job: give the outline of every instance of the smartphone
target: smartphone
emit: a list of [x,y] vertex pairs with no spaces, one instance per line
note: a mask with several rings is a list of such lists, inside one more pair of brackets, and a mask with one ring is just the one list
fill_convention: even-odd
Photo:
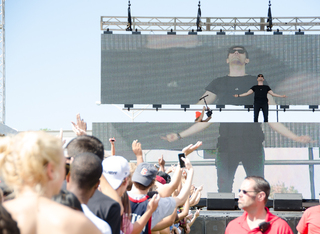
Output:
[[181,159],[182,157],[185,158],[185,154],[184,153],[180,153],[179,155],[178,153],[180,167],[183,168],[185,168],[185,162]]

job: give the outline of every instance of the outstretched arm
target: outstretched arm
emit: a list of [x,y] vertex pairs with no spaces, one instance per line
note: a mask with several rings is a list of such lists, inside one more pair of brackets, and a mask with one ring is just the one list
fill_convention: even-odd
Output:
[[301,143],[308,143],[312,142],[312,139],[308,136],[307,135],[299,136],[295,134],[285,126],[281,123],[277,122],[272,123],[270,122],[268,123],[271,128],[280,134],[288,138]]
[[253,91],[251,88],[248,92],[240,94],[238,94],[232,95],[235,97],[243,97],[251,95],[253,92]]
[[[288,138],[301,143],[307,143],[312,142],[312,140],[309,136],[303,135],[304,136],[299,136],[295,134],[285,126],[281,123],[277,122],[272,123],[270,122],[268,123],[271,128],[280,134]],[[276,105],[276,104],[272,96],[269,96],[272,94],[268,95],[269,105]]]
[[271,90],[269,90],[268,93],[269,94],[275,97],[286,98],[287,96],[286,95],[282,95],[276,94]]
[[187,129],[179,133],[171,133],[165,136],[166,137],[160,137],[164,140],[168,140],[166,141],[172,142],[189,136],[202,131],[211,125],[211,123],[207,122],[197,122]]

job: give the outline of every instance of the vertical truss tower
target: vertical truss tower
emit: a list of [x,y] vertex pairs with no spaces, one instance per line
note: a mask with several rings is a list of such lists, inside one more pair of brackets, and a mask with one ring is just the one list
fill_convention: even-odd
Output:
[[5,0],[0,0],[1,1],[0,12],[0,123],[5,124]]

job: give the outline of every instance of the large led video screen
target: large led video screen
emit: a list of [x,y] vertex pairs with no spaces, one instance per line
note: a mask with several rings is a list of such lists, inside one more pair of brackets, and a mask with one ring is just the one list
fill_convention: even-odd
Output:
[[[196,172],[194,182],[199,185],[204,184],[204,193],[209,192],[237,192],[243,180],[246,175],[255,175],[264,176],[270,183],[272,187],[272,194],[276,192],[297,192],[302,193],[305,199],[315,198],[320,188],[320,172],[319,143],[320,123],[314,123],[195,123],[93,123],[93,135],[103,141],[106,150],[110,150],[109,137],[116,137],[115,145],[116,155],[121,155],[130,160],[136,159],[132,151],[132,142],[137,139],[142,145],[144,152],[144,161],[155,163],[162,154],[167,162],[176,164],[178,159],[177,154],[187,145],[202,141],[203,143],[190,159],[194,163]],[[178,133],[185,137],[173,139],[169,137]]]
[[157,35],[101,34],[101,104],[196,104],[205,92],[216,94],[207,102],[210,104],[253,105],[253,95],[242,98],[236,98],[231,95],[247,92],[252,86],[257,84],[257,74],[262,73],[265,78],[265,82],[276,94],[287,95],[287,98],[274,98],[276,104],[291,105],[320,105],[320,35]]

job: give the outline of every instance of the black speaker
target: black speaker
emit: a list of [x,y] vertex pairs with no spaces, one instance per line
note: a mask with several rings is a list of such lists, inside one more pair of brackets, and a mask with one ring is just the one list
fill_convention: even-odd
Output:
[[192,225],[190,229],[190,233],[200,234],[204,234],[205,232],[205,218],[201,216],[199,216],[195,221],[193,225]]
[[226,223],[226,218],[224,217],[207,217],[205,221],[205,233],[208,234],[223,234],[225,233]]
[[275,211],[301,211],[303,210],[302,203],[302,194],[300,193],[275,193],[273,199],[273,207]]
[[207,210],[234,210],[235,208],[235,194],[233,193],[216,193],[208,192],[207,195]]

